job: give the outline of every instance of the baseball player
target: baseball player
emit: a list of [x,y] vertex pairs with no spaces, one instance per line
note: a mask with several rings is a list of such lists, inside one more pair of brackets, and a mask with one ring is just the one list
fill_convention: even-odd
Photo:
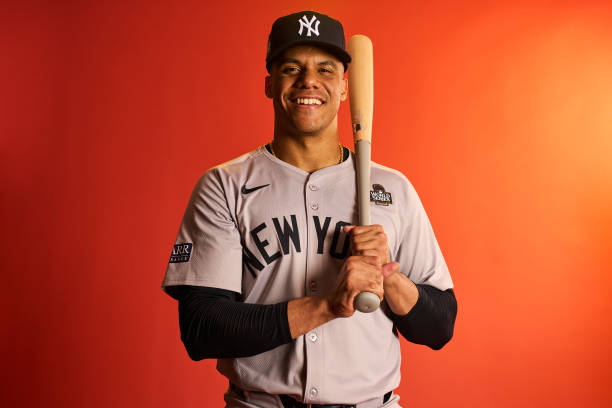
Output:
[[[451,278],[425,212],[413,187],[402,173],[372,162],[371,226],[354,226],[357,222],[355,170],[353,154],[338,142],[337,115],[340,104],[348,97],[346,73],[352,57],[346,51],[342,23],[318,12],[306,11],[278,18],[273,24],[267,45],[265,93],[274,106],[274,134],[271,143],[205,172],[195,186],[180,227],[161,288],[178,301],[181,338],[191,359],[218,358],[217,368],[230,382],[225,398],[227,407],[399,407],[399,396],[393,392],[400,382],[400,334],[411,342],[439,349],[452,338],[457,307]],[[384,302],[374,313],[356,312],[352,303],[357,294],[364,291],[374,292]]]

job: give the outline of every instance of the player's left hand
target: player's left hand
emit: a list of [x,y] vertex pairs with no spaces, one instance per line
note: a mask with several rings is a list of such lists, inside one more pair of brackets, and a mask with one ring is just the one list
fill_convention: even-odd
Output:
[[344,227],[344,232],[349,235],[350,241],[350,250],[353,255],[370,256],[374,256],[378,258],[382,269],[383,276],[385,279],[399,270],[399,264],[396,262],[390,262],[390,255],[387,236],[382,225],[375,224],[366,226],[356,226],[352,225]]

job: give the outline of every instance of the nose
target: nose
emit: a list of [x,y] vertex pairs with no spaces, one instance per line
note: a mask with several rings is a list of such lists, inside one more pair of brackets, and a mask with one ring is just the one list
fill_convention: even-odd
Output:
[[316,75],[316,71],[309,69],[304,69],[300,74],[296,82],[296,86],[307,89],[312,88],[316,88],[318,85],[318,81]]

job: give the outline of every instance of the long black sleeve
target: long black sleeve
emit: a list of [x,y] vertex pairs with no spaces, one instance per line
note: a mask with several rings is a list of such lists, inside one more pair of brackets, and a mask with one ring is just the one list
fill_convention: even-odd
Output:
[[191,359],[198,361],[207,358],[233,358],[250,356],[267,351],[292,340],[287,315],[287,302],[271,305],[249,304],[238,301],[239,293],[215,288],[190,286],[182,286],[179,295],[179,323],[182,340]]
[[419,294],[417,302],[410,312],[402,316],[396,315],[391,312],[393,320],[398,330],[404,338],[413,343],[425,345],[435,350],[439,350],[452,338],[457,311],[457,302],[454,294],[453,289],[442,291],[432,286],[423,284],[416,284]]

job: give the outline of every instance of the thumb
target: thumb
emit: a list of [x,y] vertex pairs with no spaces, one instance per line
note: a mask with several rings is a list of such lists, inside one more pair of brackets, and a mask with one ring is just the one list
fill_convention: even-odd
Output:
[[386,264],[382,266],[382,272],[383,276],[385,279],[395,273],[399,272],[399,268],[400,264],[399,263],[394,261]]

